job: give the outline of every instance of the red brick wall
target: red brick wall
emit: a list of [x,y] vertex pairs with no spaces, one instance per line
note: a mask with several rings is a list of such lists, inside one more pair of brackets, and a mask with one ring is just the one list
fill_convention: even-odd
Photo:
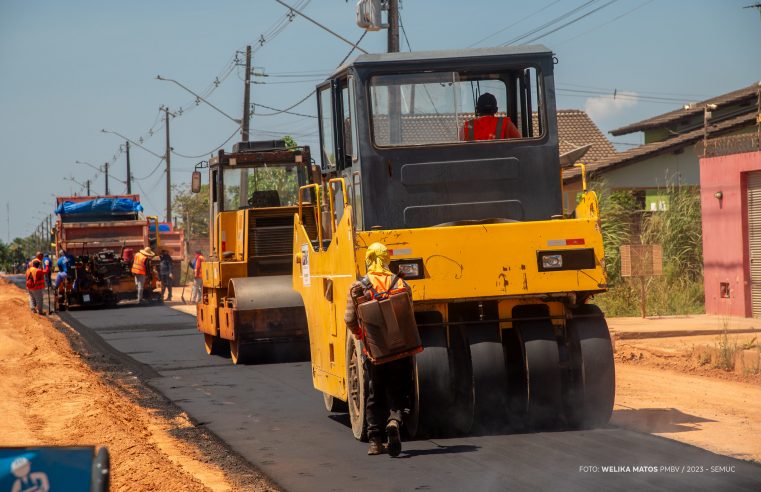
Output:
[[[707,314],[751,317],[746,206],[746,173],[753,171],[761,171],[761,152],[753,152],[700,159],[701,200],[703,237],[705,305]],[[720,296],[720,286],[722,282],[729,283],[730,297],[725,299]],[[719,190],[722,194],[722,200],[717,199],[715,195]]]

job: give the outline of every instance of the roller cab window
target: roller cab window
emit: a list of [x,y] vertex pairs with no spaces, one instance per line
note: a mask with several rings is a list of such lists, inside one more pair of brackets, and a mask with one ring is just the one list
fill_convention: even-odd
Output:
[[224,186],[224,210],[232,210],[249,207],[260,208],[297,205],[299,182],[299,170],[296,164],[292,165],[277,165],[260,167],[225,169],[223,178]]
[[544,132],[545,122],[541,74],[535,67],[520,67],[502,71],[441,71],[371,76],[369,88],[372,136],[376,147],[420,146],[449,144],[480,145],[495,141],[506,142],[541,138]]

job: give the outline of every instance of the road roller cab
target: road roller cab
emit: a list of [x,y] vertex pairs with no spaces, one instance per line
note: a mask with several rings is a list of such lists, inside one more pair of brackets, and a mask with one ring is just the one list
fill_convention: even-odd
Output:
[[[580,193],[575,210],[564,211],[555,103],[552,52],[540,45],[489,49],[362,55],[340,68],[317,89],[323,172],[333,177],[322,188],[314,184],[300,191],[327,205],[327,217],[302,203],[294,227],[293,287],[302,294],[309,326],[314,387],[323,393],[329,411],[348,407],[354,435],[361,440],[367,434],[364,413],[366,386],[358,341],[347,331],[342,314],[350,284],[365,274],[364,256],[367,246],[378,241],[390,249],[392,270],[403,273],[413,292],[415,316],[425,350],[410,360],[407,429],[409,435],[467,432],[471,429],[506,425],[542,427],[555,425],[586,426],[606,423],[612,410],[614,383],[611,343],[602,312],[586,301],[607,288],[596,196],[591,192]],[[467,129],[483,124],[495,127],[490,139],[474,140]],[[478,102],[486,92],[495,97],[497,108],[478,108]],[[330,240],[323,238],[322,229],[332,231]],[[498,130],[514,124],[514,132]]]
[[[221,151],[207,163],[202,163],[197,167],[208,167],[209,220],[210,228],[209,256],[202,266],[203,295],[197,305],[197,327],[204,335],[205,349],[210,354],[222,354],[229,350],[234,363],[249,361],[302,360],[308,359],[308,337],[302,301],[291,285],[293,219],[298,207],[299,188],[313,181],[314,172],[308,147],[286,148],[284,141],[244,142],[234,145],[232,154]],[[194,173],[194,191],[200,191],[200,170]],[[306,221],[306,227],[312,234],[317,223]]]

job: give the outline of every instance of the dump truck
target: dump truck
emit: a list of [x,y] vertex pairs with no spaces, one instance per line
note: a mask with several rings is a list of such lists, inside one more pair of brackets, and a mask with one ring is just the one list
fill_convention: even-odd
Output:
[[[301,203],[294,223],[293,286],[302,296],[308,322],[313,386],[323,394],[326,409],[333,412],[347,406],[354,437],[365,440],[367,380],[363,371],[361,343],[347,329],[342,315],[351,284],[366,274],[365,256],[368,246],[379,241],[390,250],[392,271],[402,275],[411,288],[416,322],[424,350],[409,359],[404,426],[409,436],[467,433],[473,429],[508,428],[588,427],[605,424],[611,415],[614,396],[614,365],[610,336],[602,311],[590,301],[607,287],[598,204],[595,193],[584,189],[574,210],[563,210],[552,52],[541,45],[500,48],[362,55],[339,68],[316,89],[323,171],[328,176],[323,187],[315,183],[302,188],[301,194],[315,199]],[[495,116],[516,125],[518,138],[475,140],[466,136],[480,96],[490,92],[498,102]],[[315,214],[322,203],[327,204],[328,214]],[[323,229],[333,232],[329,239],[323,238]]]
[[[279,360],[308,360],[309,346],[305,314],[301,298],[292,288],[291,271],[294,216],[299,208],[299,188],[320,179],[319,169],[312,165],[309,147],[287,148],[282,140],[259,142],[242,142],[234,145],[231,153],[221,150],[207,163],[201,164],[208,167],[210,218],[209,256],[202,266],[202,296],[197,305],[197,328],[204,336],[204,346],[207,353],[213,355],[229,353],[233,364]],[[200,171],[194,171],[192,191],[200,192]],[[306,219],[304,226],[314,233],[315,219]]]
[[[143,215],[139,195],[111,195],[107,196],[56,196],[56,210],[57,218],[54,231],[56,254],[64,250],[72,260],[68,277],[55,293],[56,309],[63,310],[75,307],[115,306],[120,300],[136,299],[136,287],[134,277],[130,272],[132,255],[147,246],[155,250],[159,247],[160,241],[150,229],[156,230],[157,217]],[[151,275],[145,290],[146,300],[161,300],[151,292],[155,286],[156,275]]]

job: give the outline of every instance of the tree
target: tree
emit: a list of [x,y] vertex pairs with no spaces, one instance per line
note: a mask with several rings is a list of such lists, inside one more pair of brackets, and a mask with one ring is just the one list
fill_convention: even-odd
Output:
[[201,191],[198,193],[192,193],[187,185],[182,185],[174,186],[174,191],[173,208],[182,219],[183,226],[188,240],[194,237],[207,237],[209,232],[209,189],[207,184],[201,186]]

